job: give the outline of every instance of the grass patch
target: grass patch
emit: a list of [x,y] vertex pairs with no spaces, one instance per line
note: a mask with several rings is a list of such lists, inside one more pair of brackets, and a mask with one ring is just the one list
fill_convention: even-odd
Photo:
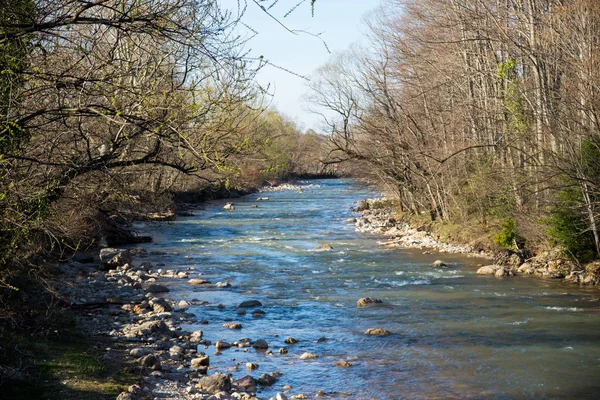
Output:
[[[133,368],[123,361],[123,351],[117,348],[115,343],[109,343],[104,338],[82,337],[70,337],[66,339],[39,339],[34,342],[27,343],[27,356],[20,370],[25,372],[21,379],[5,379],[0,382],[0,393],[8,399],[23,400],[28,399],[61,400],[65,399],[78,400],[94,400],[113,399],[121,392],[138,380]],[[104,349],[109,346],[115,350],[110,350],[111,358],[104,358]]]

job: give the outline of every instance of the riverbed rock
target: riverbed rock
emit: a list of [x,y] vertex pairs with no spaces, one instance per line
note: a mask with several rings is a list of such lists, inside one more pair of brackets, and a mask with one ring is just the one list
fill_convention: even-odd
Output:
[[223,327],[230,329],[238,330],[243,328],[241,323],[234,322],[230,322],[232,323],[227,323],[223,324]]
[[131,349],[129,353],[132,357],[139,358],[149,353],[149,351],[150,350],[139,347],[138,347]]
[[190,279],[188,282],[189,284],[194,285],[209,284],[210,282],[210,281],[202,279]]
[[370,328],[366,330],[368,331],[363,332],[367,335],[374,335],[385,336],[390,334],[390,332],[384,329],[380,328]]
[[232,345],[228,342],[224,340],[218,340],[215,344],[215,348],[218,350],[227,349],[232,347]]
[[138,335],[143,336],[141,335],[146,335],[157,334],[165,336],[172,337],[174,333],[170,329],[165,323],[164,321],[148,321],[141,324],[138,328]]
[[253,370],[260,368],[258,367],[260,366],[256,363],[255,363],[250,362],[246,363],[246,369]]
[[277,381],[277,377],[276,377],[271,374],[267,374],[265,373],[260,376],[258,380],[259,385],[264,386],[270,386],[274,385]]
[[489,265],[481,267],[477,270],[477,274],[492,275],[494,275],[498,269],[504,268],[498,265]]
[[230,391],[232,387],[232,383],[231,376],[218,372],[212,375],[200,378],[196,386],[199,389],[204,392],[213,394],[224,391]]
[[237,307],[242,308],[251,308],[260,307],[263,305],[260,301],[256,300],[248,300],[243,302]]
[[332,251],[334,250],[332,246],[328,244],[325,244],[318,246],[313,249],[313,251]]
[[298,358],[301,360],[315,359],[319,357],[315,354],[307,352],[305,352]]
[[109,248],[105,248],[100,250],[99,256],[100,260],[104,267],[104,269],[114,269],[125,264],[132,263],[132,258],[130,252],[126,249]]
[[351,366],[352,364],[344,360],[340,360],[334,364],[334,366],[343,368],[347,368]]
[[434,268],[439,268],[446,267],[447,265],[446,263],[440,260],[437,260],[433,262],[432,265]]
[[231,211],[235,210],[235,207],[233,203],[228,202],[223,208],[225,210]]
[[287,396],[284,394],[280,392],[279,391],[276,395],[276,400],[288,400]]
[[165,299],[161,298],[155,298],[150,301],[150,305],[152,306],[154,312],[157,313],[161,313],[168,312],[172,311],[172,307],[167,303]]
[[263,339],[259,339],[255,341],[253,345],[254,348],[257,349],[264,350],[269,348],[268,343]]
[[533,267],[531,263],[526,262],[519,266],[517,270],[519,273],[528,274],[532,274],[535,272],[535,268]]
[[199,330],[192,332],[189,336],[189,341],[196,343],[202,342],[203,338],[203,331]]
[[163,285],[157,284],[151,284],[147,286],[145,290],[148,293],[156,293],[169,292],[170,290],[169,288]]
[[153,354],[149,354],[145,356],[140,360],[140,365],[144,368],[149,368],[155,370],[160,370],[161,368],[161,364],[159,359]]
[[247,375],[243,377],[232,382],[233,385],[237,390],[245,392],[255,392],[258,384],[257,380],[252,377],[253,376]]
[[228,282],[217,282],[215,285],[216,287],[221,288],[230,288],[232,285]]
[[383,303],[383,301],[379,299],[367,297],[365,298],[360,298],[357,302],[356,307],[362,308],[363,307],[368,307]]
[[207,355],[201,355],[197,357],[192,359],[190,363],[192,369],[197,369],[201,367],[208,367],[210,364],[210,357]]
[[283,341],[287,344],[295,344],[299,342],[299,340],[295,338],[291,337],[288,337]]

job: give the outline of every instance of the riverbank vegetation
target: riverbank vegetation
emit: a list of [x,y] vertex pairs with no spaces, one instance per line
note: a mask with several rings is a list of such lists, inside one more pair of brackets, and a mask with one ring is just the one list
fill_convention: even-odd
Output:
[[369,42],[340,55],[317,72],[311,82],[312,93],[309,100],[316,107],[330,109],[326,119],[335,149],[332,161],[352,161],[363,165],[398,203],[400,212],[430,226],[451,240],[479,241],[500,250],[542,249],[558,246],[571,259],[581,263],[600,257],[600,99],[598,95],[600,78],[600,5],[594,1],[488,1],[454,0],[399,1],[389,0],[367,19]]

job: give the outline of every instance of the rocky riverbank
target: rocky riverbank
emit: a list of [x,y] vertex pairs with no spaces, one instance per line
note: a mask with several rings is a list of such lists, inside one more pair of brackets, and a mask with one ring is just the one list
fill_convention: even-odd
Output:
[[[128,250],[107,248],[99,251],[100,264],[73,262],[62,266],[62,279],[74,283],[64,287],[63,295],[73,300],[72,308],[77,311],[80,326],[89,336],[108,336],[114,345],[105,349],[104,359],[125,356],[130,364],[135,366],[141,377],[140,381],[118,396],[118,400],[159,399],[229,400],[254,400],[260,388],[274,385],[282,378],[279,372],[252,374],[259,366],[260,358],[266,356],[276,357],[288,352],[285,348],[271,349],[264,339],[242,338],[238,341],[230,343],[218,339],[218,329],[241,329],[241,325],[233,322],[226,323],[220,328],[212,325],[215,321],[200,320],[196,314],[188,312],[189,306],[217,307],[232,315],[224,321],[249,312],[255,318],[265,313],[259,300],[247,300],[231,311],[221,304],[209,304],[198,299],[165,299],[164,294],[170,291],[169,286],[174,283],[227,290],[231,285],[226,282],[209,282],[203,278],[202,272],[192,267],[182,271],[171,270],[160,264],[154,265],[151,260],[157,252],[149,253],[140,247]],[[257,361],[241,365],[225,353],[231,348],[257,353]],[[291,387],[282,384],[282,391],[276,394],[276,400],[306,398],[303,394],[290,394]],[[243,376],[234,380],[231,374],[212,372],[212,359],[218,359],[219,370],[225,369]],[[206,329],[188,332],[181,328],[185,324],[204,325]],[[288,338],[285,343],[294,343],[294,338]]]
[[388,239],[379,242],[380,245],[390,248],[417,248],[422,249],[426,252],[455,253],[462,253],[471,256],[493,260],[493,264],[482,267],[476,273],[494,275],[500,277],[522,275],[534,275],[554,279],[564,279],[568,282],[585,285],[600,285],[600,261],[593,262],[581,265],[565,257],[560,251],[554,250],[545,251],[535,254],[527,250],[517,251],[506,250],[496,254],[489,253],[469,246],[443,242],[436,239],[423,228],[414,228],[405,223],[399,223],[393,216],[393,210],[389,207],[378,207],[386,200],[378,199],[367,199],[365,204],[376,205],[360,210],[361,216],[347,221],[355,224],[357,231],[367,233],[381,235]]

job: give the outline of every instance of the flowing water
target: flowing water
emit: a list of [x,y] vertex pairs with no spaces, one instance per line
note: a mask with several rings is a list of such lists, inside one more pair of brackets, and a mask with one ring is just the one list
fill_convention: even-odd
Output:
[[[365,399],[439,398],[472,399],[600,399],[600,303],[594,301],[600,292],[593,288],[582,288],[561,282],[530,277],[497,278],[475,274],[478,265],[487,261],[458,255],[424,255],[421,250],[390,250],[377,246],[379,238],[354,232],[354,226],[343,221],[355,215],[350,209],[358,201],[375,194],[349,180],[319,180],[301,193],[294,191],[263,193],[270,201],[256,202],[256,194],[235,200],[235,211],[224,211],[222,202],[209,203],[193,217],[183,217],[174,222],[140,226],[142,232],[154,235],[155,243],[146,245],[148,250],[169,253],[152,257],[172,270],[193,267],[211,282],[230,280],[232,289],[204,288],[173,281],[169,297],[176,300],[197,298],[210,304],[188,308],[209,325],[183,326],[187,330],[203,329],[207,340],[266,339],[276,356],[239,349],[224,350],[221,356],[210,355],[213,371],[229,372],[232,357],[242,364],[233,379],[249,374],[243,367],[249,361],[261,365],[252,375],[277,371],[284,373],[277,384],[257,394],[266,400],[287,385],[292,385],[291,394],[302,393],[312,398],[320,389],[334,398]],[[235,315],[238,303],[251,299],[261,300],[265,316]],[[354,306],[360,297],[382,298],[384,306],[359,309]],[[366,336],[364,331],[377,326],[392,332],[389,336]],[[244,324],[240,332],[221,327],[229,319]],[[314,253],[313,248],[327,242],[335,251]],[[430,266],[437,258],[453,265],[439,270]],[[317,359],[301,361],[297,358],[306,351],[319,355]],[[347,369],[332,366],[341,358],[353,364]],[[299,339],[299,344],[286,345],[283,340],[289,336]],[[288,347],[288,355],[276,353],[280,347]],[[314,342],[325,336],[328,340],[319,344]]]

